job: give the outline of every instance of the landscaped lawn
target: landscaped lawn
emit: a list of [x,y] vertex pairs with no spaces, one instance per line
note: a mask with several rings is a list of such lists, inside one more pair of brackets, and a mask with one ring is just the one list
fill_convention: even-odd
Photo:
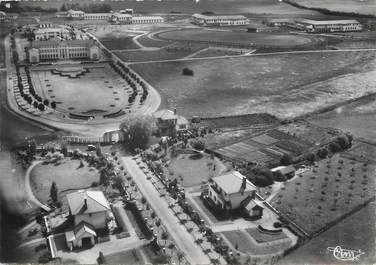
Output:
[[[34,86],[38,94],[42,95],[51,102],[53,101],[57,102],[57,109],[63,111],[77,115],[89,116],[94,115],[104,115],[117,112],[123,109],[128,103],[128,95],[127,93],[130,89],[127,83],[107,64],[95,64],[90,65],[80,65],[84,68],[88,68],[88,72],[78,78],[71,78],[51,73],[51,67],[36,67],[32,69],[31,74]],[[79,66],[60,65],[58,68],[60,71],[79,70]]]
[[171,159],[166,175],[171,179],[177,178],[181,183],[185,187],[189,187],[196,186],[202,184],[207,181],[210,177],[214,177],[219,175],[224,168],[224,165],[216,158],[212,159],[209,155],[205,154],[201,155],[193,154],[181,154],[176,157]]
[[80,160],[71,160],[68,158],[64,158],[60,164],[52,164],[54,163],[45,164],[41,163],[35,166],[31,172],[30,177],[30,183],[35,197],[43,203],[46,203],[50,201],[50,189],[53,181],[55,182],[59,192],[59,199],[64,200],[66,194],[74,190],[87,188],[90,187],[93,182],[99,182],[99,175],[96,169],[88,167],[86,162],[84,162],[84,167],[80,168]]
[[[290,118],[304,114],[376,91],[374,81],[376,61],[374,52],[332,52],[328,53],[313,53],[266,55],[257,55],[241,58],[172,62],[141,64],[133,64],[132,68],[142,76],[166,97],[167,107],[177,107],[178,113],[188,117],[196,115],[203,116],[213,116],[235,114],[259,113],[266,112],[281,118]],[[194,71],[194,76],[181,75],[183,68],[188,68]]]
[[372,163],[357,161],[355,156],[349,152],[342,155],[338,154],[330,158],[320,161],[311,169],[301,174],[296,178],[290,182],[286,182],[284,187],[271,201],[272,205],[300,226],[309,234],[314,234],[327,226],[340,220],[345,215],[356,209],[375,196],[375,172],[376,166]]
[[231,243],[233,248],[238,248],[239,251],[245,253],[245,254],[256,255],[274,254],[281,253],[291,247],[292,242],[288,239],[284,242],[268,244],[269,245],[258,245],[253,243],[251,239],[249,234],[244,230],[235,230],[231,231],[228,231],[218,234],[223,236]]
[[140,253],[140,249],[135,249],[131,250],[125,251],[119,253],[107,255],[105,256],[105,260],[106,264],[124,264],[124,263],[137,265],[141,265],[145,264]]

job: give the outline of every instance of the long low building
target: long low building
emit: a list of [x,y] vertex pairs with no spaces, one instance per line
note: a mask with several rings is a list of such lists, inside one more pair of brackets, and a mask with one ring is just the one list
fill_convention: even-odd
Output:
[[123,13],[113,13],[111,17],[110,21],[117,24],[157,24],[162,23],[164,22],[164,18],[160,16],[137,16],[129,14]]
[[83,17],[86,20],[104,20],[108,21],[111,18],[112,14],[113,13],[85,13]]
[[233,26],[244,25],[248,25],[250,24],[250,20],[246,17],[242,15],[210,15],[194,14],[192,15],[193,23],[195,24],[205,26]]
[[36,41],[32,42],[31,46],[28,51],[29,55],[29,59],[30,63],[37,63],[41,61],[52,60],[60,60],[79,59],[86,58],[92,60],[100,60],[100,49],[96,44],[94,40],[90,39],[84,40],[68,40],[62,41],[54,39],[53,40],[43,41]]
[[34,31],[36,41],[37,40],[47,40],[53,38],[61,37],[62,38],[66,38],[68,37],[70,33],[68,29],[60,27],[50,27],[46,28],[40,28]]
[[14,20],[18,18],[18,15],[16,14],[6,13],[2,11],[0,11],[0,22],[5,22]]
[[327,20],[323,21],[304,19],[297,19],[296,18],[295,23],[296,28],[307,31],[308,32],[342,32],[357,31],[361,31],[363,28],[362,24],[359,21],[355,20]]

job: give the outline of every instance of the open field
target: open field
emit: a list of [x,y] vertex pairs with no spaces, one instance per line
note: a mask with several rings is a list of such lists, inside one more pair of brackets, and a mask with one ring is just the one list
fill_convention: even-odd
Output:
[[369,204],[369,205],[355,213],[336,225],[291,253],[281,260],[278,264],[289,265],[295,265],[302,264],[303,259],[305,264],[315,265],[318,264],[333,264],[338,261],[333,256],[332,252],[327,251],[327,247],[331,247],[340,246],[345,249],[360,250],[365,253],[360,256],[359,263],[364,264],[374,264],[376,255],[375,250],[376,249],[374,236],[376,232],[375,226],[376,218],[375,214],[376,210],[375,203],[373,202]]
[[[327,52],[267,55],[255,55],[242,58],[207,60],[173,62],[142,64],[135,64],[131,67],[145,78],[166,97],[168,107],[176,107],[179,113],[188,117],[195,115],[215,116],[220,115],[254,113],[266,112],[281,118],[289,118],[298,116],[351,99],[359,97],[367,93],[376,92],[374,80],[376,60],[374,52],[357,52]],[[194,71],[194,76],[185,76],[180,73],[186,66]]]
[[368,163],[363,160],[358,161],[356,156],[351,155],[351,150],[341,155],[337,154],[330,158],[317,162],[313,168],[306,171],[291,181],[285,183],[285,187],[272,199],[271,204],[311,235],[318,233],[327,227],[337,222],[347,214],[360,207],[366,202],[375,197],[375,173],[376,165],[372,163]]
[[133,37],[129,36],[117,36],[115,37],[104,37],[99,39],[102,44],[107,48],[110,50],[115,50],[134,49],[139,49],[140,47],[133,41]]
[[172,159],[169,165],[168,169],[169,173],[165,173],[171,180],[176,178],[181,182],[183,187],[190,187],[199,185],[207,181],[211,177],[218,176],[224,168],[224,166],[217,158],[211,159],[209,155],[205,154],[201,157],[195,155],[185,154],[181,154],[176,157]]
[[84,167],[80,168],[80,160],[73,160],[65,159],[59,164],[39,164],[31,171],[30,182],[34,196],[43,203],[50,201],[50,189],[53,181],[55,182],[59,192],[59,199],[64,199],[65,195],[75,189],[81,189],[89,187],[94,182],[99,182],[99,175],[96,169],[88,167],[84,161]]
[[320,8],[327,9],[333,11],[345,12],[352,13],[367,14],[376,15],[376,2],[371,0],[362,1],[354,0],[314,0],[316,1],[308,0],[294,0],[292,1],[307,7]]
[[[262,14],[266,13],[279,14],[307,14],[316,13],[313,11],[299,9],[282,2],[270,0],[239,0],[235,2],[230,0],[220,0],[214,2],[210,0],[190,1],[112,1],[106,0],[105,2],[111,5],[113,10],[119,10],[127,8],[132,8],[138,11],[136,12],[160,13],[181,12],[186,13],[203,12],[203,10],[212,11],[218,13],[255,13]],[[48,8],[54,7],[59,9],[64,2],[71,2],[67,0],[52,0],[47,3],[43,3],[43,7]],[[40,2],[29,1],[27,2],[21,2],[21,6],[31,5],[32,6],[40,6]],[[81,5],[92,3],[90,0],[80,0]]]
[[331,111],[317,115],[313,116],[310,121],[321,126],[326,126],[338,128],[345,131],[351,132],[354,136],[364,138],[371,141],[374,141],[376,137],[376,121],[374,118],[376,114],[376,96],[373,95],[352,103],[337,108]]
[[153,61],[166,60],[179,59],[183,58],[200,50],[204,49],[208,47],[208,45],[202,44],[192,44],[188,45],[176,43],[163,47],[158,50],[148,51],[144,50],[136,51],[129,51],[115,52],[116,55],[126,62],[136,62]]
[[286,47],[303,46],[308,44],[312,41],[308,38],[303,36],[283,34],[277,33],[278,34],[262,33],[236,32],[232,31],[220,31],[204,29],[181,29],[183,30],[170,31],[159,34],[158,35],[159,38],[163,39],[181,41],[197,41],[220,42],[231,44],[232,43],[238,43],[242,45],[251,45],[265,47]]
[[34,85],[38,94],[51,102],[56,101],[58,105],[56,109],[76,115],[88,116],[102,116],[108,114],[115,113],[123,109],[128,103],[128,96],[127,92],[132,91],[125,80],[118,75],[106,64],[92,64],[94,65],[59,66],[58,69],[61,73],[78,72],[87,71],[83,75],[77,78],[71,78],[52,73],[51,67],[40,67],[32,68],[31,73]]

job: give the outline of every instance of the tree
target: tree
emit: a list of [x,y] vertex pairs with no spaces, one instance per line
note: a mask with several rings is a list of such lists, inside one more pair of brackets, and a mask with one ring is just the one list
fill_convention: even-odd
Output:
[[143,149],[147,148],[152,131],[152,121],[150,117],[146,116],[135,116],[128,118],[128,120],[122,123],[120,126],[121,131],[124,133],[124,142],[125,146],[130,148],[133,151],[138,148]]
[[185,255],[184,252],[180,251],[179,250],[177,254],[178,264],[180,265],[180,264],[183,259]]
[[65,3],[60,7],[60,11],[65,12],[63,11],[67,11],[67,7],[66,7]]
[[47,99],[46,98],[43,102],[44,105],[47,106],[49,105],[49,100]]
[[52,182],[52,184],[50,190],[50,196],[53,202],[56,203],[58,202],[58,189],[55,182]]
[[51,108],[56,109],[56,103],[57,102],[53,101],[51,103]]
[[38,105],[38,109],[41,111],[44,111],[45,109],[45,105],[43,103],[39,103]]
[[196,151],[201,151],[205,150],[205,142],[203,140],[199,139],[195,139],[190,142],[190,143],[193,149],[198,150]]
[[188,68],[184,68],[182,71],[182,74],[185,75],[190,76],[194,76],[194,74],[193,70],[192,70]]
[[281,157],[280,161],[281,165],[282,165],[286,166],[291,164],[293,163],[293,159],[291,155],[287,154],[285,154]]
[[161,237],[164,241],[165,239],[165,245],[168,238],[169,237],[167,232],[165,231],[163,231]]

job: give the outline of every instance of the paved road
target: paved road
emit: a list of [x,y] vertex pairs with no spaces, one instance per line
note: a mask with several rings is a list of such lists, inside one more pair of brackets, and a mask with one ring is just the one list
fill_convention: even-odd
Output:
[[188,261],[192,264],[196,265],[201,264],[210,264],[209,258],[205,255],[200,247],[195,243],[193,238],[190,233],[188,233],[184,226],[180,224],[178,219],[168,207],[167,203],[160,195],[151,183],[151,182],[146,179],[146,175],[142,172],[134,160],[130,157],[123,157],[122,159],[128,172],[132,175],[133,179],[136,183],[142,193],[150,204],[165,226],[180,250],[184,252]]

